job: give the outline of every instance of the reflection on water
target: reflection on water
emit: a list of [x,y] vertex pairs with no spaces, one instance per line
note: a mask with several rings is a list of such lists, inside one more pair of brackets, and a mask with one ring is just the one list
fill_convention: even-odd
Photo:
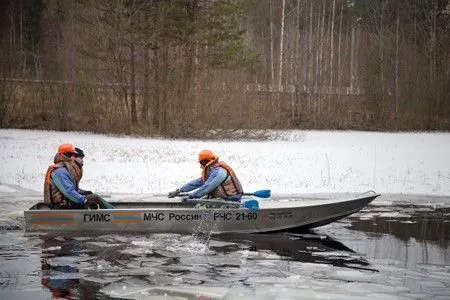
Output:
[[443,295],[448,295],[450,284],[449,229],[450,219],[448,209],[410,205],[372,206],[341,221],[304,234],[289,233],[224,235],[217,236],[165,234],[111,234],[93,235],[25,234],[20,230],[0,230],[0,299],[46,299],[50,298],[83,299],[136,299],[143,298],[168,299],[275,299],[280,292],[288,299],[315,298],[320,292],[323,298],[333,298],[337,293],[343,300],[353,295],[357,298],[370,294],[411,299],[438,299]]
[[370,206],[359,213],[351,216],[345,221],[349,224],[346,228],[354,232],[364,232],[369,238],[363,242],[359,239],[347,243],[354,251],[366,254],[366,258],[374,263],[393,264],[411,269],[416,268],[425,269],[429,266],[435,266],[444,267],[450,264],[449,238],[450,226],[449,207],[418,206],[410,204],[408,205],[398,205],[386,207]]
[[311,232],[307,234],[281,233],[273,234],[221,235],[214,238],[218,239],[235,242],[239,244],[244,244],[248,245],[250,250],[254,251],[269,250],[279,255],[281,259],[312,263],[329,264],[334,266],[377,271],[366,267],[370,264],[360,255],[340,242],[324,235],[318,235]]
[[47,288],[51,293],[52,297],[70,299],[74,298],[87,299],[91,298],[99,288],[95,290],[95,286],[91,284],[88,285],[80,284],[80,279],[86,275],[78,273],[81,262],[89,262],[96,259],[96,255],[87,255],[87,253],[73,238],[57,236],[54,237],[45,235],[40,237],[42,251],[41,258],[41,282],[42,286]]
[[417,241],[422,242],[433,242],[443,248],[448,248],[450,240],[450,208],[446,207],[442,208],[425,208],[412,205],[406,206],[397,206],[386,208],[374,207],[370,207],[361,214],[350,216],[350,220],[352,220],[352,229],[372,233],[380,233],[393,235],[403,241],[408,241],[413,238]]
[[[116,283],[121,286],[136,282],[158,286],[183,284],[198,284],[213,285],[231,283],[249,279],[249,275],[259,273],[255,271],[240,275],[235,271],[244,265],[256,267],[262,261],[296,261],[375,271],[369,267],[369,263],[365,259],[343,244],[324,235],[308,234],[264,234],[205,236],[162,235],[136,236],[103,235],[97,236],[45,235],[37,237],[42,250],[41,259],[41,284],[48,289],[53,297],[86,299],[93,295],[99,296],[102,285]],[[159,294],[176,293],[160,289],[152,292]],[[191,295],[178,292],[178,296],[197,299]],[[280,276],[277,271],[272,276]],[[246,252],[254,255],[245,255]]]
[[42,285],[50,290],[53,297],[62,298],[69,298],[73,297],[71,290],[79,284],[79,279],[56,278],[52,278],[53,274],[57,273],[74,273],[78,272],[78,269],[66,265],[60,266],[53,266],[48,263],[46,259],[41,259],[42,267],[41,266],[42,273],[42,279],[41,281]]

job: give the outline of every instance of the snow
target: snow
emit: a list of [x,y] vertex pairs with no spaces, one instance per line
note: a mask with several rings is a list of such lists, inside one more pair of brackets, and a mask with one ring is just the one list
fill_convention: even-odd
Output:
[[[164,197],[167,193],[201,174],[196,157],[200,149],[211,149],[234,168],[246,191],[272,189],[272,194],[284,200],[265,201],[265,205],[292,205],[301,195],[334,193],[338,194],[361,193],[371,189],[382,194],[397,194],[395,201],[419,202],[423,210],[449,203],[450,187],[450,133],[385,133],[342,131],[272,131],[272,139],[265,141],[202,141],[103,135],[88,133],[0,129],[0,200],[4,214],[0,222],[6,218],[8,224],[22,216],[24,210],[42,194],[44,176],[59,144],[69,142],[83,149],[87,155],[81,187],[116,197],[132,195],[143,201],[154,194]],[[248,249],[223,253],[212,250],[192,236],[163,234],[131,237],[112,235],[94,241],[78,238],[80,242],[104,249],[111,249],[121,244],[127,244],[119,253],[141,256],[143,260],[125,261],[121,269],[102,259],[93,263],[82,256],[72,261],[66,257],[62,263],[76,264],[82,271],[72,276],[105,285],[100,292],[113,297],[136,299],[185,299],[189,298],[228,299],[422,299],[426,298],[447,299],[449,267],[437,264],[446,260],[447,252],[441,250],[438,245],[428,243],[425,251],[420,241],[410,238],[406,247],[391,235],[376,235],[364,240],[358,232],[348,230],[344,221],[327,228],[327,235],[337,231],[343,239],[352,245],[353,253],[342,251],[314,251],[313,255],[321,259],[339,258],[345,261],[362,258],[370,260],[369,269],[365,270],[338,267],[324,263],[313,263],[285,260],[277,253],[267,250],[252,251]],[[384,209],[394,200],[381,198],[373,204],[381,207],[368,212],[360,212],[361,219],[390,218],[402,218],[405,225],[412,222],[409,214]],[[7,230],[0,243],[12,247],[15,241],[26,238]],[[191,271],[187,274],[169,275],[167,261],[179,258],[180,265],[170,267]],[[25,257],[25,274],[34,274],[32,259],[37,266],[41,257]],[[153,284],[136,278],[131,275],[151,276]],[[220,270],[219,276],[210,276],[210,269]],[[58,251],[57,247],[46,247],[45,252]],[[15,270],[15,266],[6,264],[4,270]],[[212,245],[219,246],[225,243],[212,240]],[[310,203],[306,195],[302,204]],[[32,276],[38,278],[35,285],[40,286],[40,277]],[[405,261],[398,260],[399,256],[406,257]],[[149,258],[155,252],[157,257]],[[116,262],[122,263],[120,256]]]
[[0,192],[3,193],[9,193],[16,192],[16,190],[10,187],[2,185],[0,185]]
[[200,175],[197,154],[201,149],[210,149],[235,169],[246,191],[271,189],[273,194],[280,195],[319,193],[356,193],[371,190],[381,193],[441,195],[450,195],[450,133],[387,133],[344,131],[272,131],[272,139],[265,141],[233,141],[177,140],[94,134],[90,133],[0,129],[0,156],[2,163],[0,174],[0,192],[13,192],[7,184],[42,192],[44,175],[53,158],[59,144],[69,142],[83,149],[86,153],[84,173],[81,188],[107,193],[165,194]]

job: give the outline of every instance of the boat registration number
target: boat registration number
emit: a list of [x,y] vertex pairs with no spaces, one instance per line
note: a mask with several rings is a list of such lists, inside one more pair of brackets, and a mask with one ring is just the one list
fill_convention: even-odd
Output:
[[172,212],[168,213],[161,212],[155,213],[151,212],[147,212],[142,214],[138,213],[131,214],[125,213],[103,213],[83,214],[83,223],[104,223],[102,222],[111,223],[131,223],[129,222],[137,223],[147,221],[152,221],[156,222],[161,221],[191,221],[202,220],[206,221],[231,220],[242,221],[257,220],[259,215],[255,212],[234,212],[190,213],[176,213]]

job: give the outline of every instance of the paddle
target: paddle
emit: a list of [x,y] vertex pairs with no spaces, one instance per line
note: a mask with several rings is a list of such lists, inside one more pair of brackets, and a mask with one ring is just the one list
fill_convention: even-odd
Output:
[[270,198],[271,196],[271,190],[259,190],[252,193],[243,193],[243,195],[255,196],[261,198]]
[[244,207],[254,212],[258,212],[259,210],[259,204],[257,200],[253,199],[248,199],[250,200],[247,200],[242,203],[243,207]]
[[213,204],[228,207],[237,208],[241,207],[241,206],[254,212],[257,212],[259,209],[259,204],[257,200],[253,199],[247,199],[242,202],[236,201],[217,200],[211,199],[202,199],[204,198],[197,199],[193,198],[195,199],[186,199],[185,203],[189,203],[198,204],[196,203],[205,204]]
[[[243,207],[255,212],[259,211],[259,204],[257,200],[253,199],[242,199],[245,201],[241,202],[241,203]],[[243,195],[248,196],[254,196],[260,198],[270,198],[271,196],[271,190],[260,190],[250,193],[243,193]],[[176,196],[179,197],[184,197],[189,196],[189,193],[180,193]]]
[[[271,190],[259,190],[252,193],[243,193],[243,195],[248,196],[255,196],[259,198],[270,198],[271,196]],[[180,193],[176,196],[178,197],[182,197],[189,196],[189,193]]]

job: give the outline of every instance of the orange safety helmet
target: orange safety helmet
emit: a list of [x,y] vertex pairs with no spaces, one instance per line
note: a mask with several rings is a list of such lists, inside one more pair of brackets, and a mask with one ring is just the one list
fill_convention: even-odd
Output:
[[198,159],[199,162],[207,160],[208,161],[212,160],[216,160],[218,158],[212,151],[208,150],[201,150],[203,151],[199,152]]
[[73,153],[77,153],[76,149],[75,148],[72,144],[68,143],[64,143],[66,144],[61,144],[58,148],[58,154]]

